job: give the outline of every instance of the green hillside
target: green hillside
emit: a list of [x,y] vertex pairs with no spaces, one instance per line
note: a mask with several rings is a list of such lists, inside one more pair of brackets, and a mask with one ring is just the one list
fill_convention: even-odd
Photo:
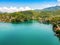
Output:
[[45,10],[39,10],[41,11],[37,10],[30,10],[28,11],[24,11],[11,13],[0,13],[0,22],[22,22],[32,20],[36,20],[42,22],[48,22],[46,21],[52,22],[56,22],[60,21],[60,10],[53,10],[51,11],[47,10],[49,11]]

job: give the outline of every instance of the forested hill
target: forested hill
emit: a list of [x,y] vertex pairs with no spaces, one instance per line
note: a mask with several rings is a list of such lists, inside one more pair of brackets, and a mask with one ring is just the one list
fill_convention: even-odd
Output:
[[[0,13],[0,22],[22,22],[32,20],[40,20],[38,21],[43,20],[44,20],[57,21],[57,20],[60,21],[60,7],[58,6],[54,6],[56,7],[52,7],[46,8],[42,10],[35,10],[23,11],[11,13]],[[51,9],[51,10],[50,11],[50,9]],[[54,9],[55,9],[55,10],[54,11]]]

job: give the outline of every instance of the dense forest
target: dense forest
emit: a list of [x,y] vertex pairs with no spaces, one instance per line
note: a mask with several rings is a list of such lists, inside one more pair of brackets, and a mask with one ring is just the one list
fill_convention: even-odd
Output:
[[60,21],[60,10],[51,11],[41,10],[40,11],[36,10],[30,10],[28,11],[24,11],[11,13],[0,13],[0,22],[22,22],[32,20],[36,20],[42,22],[56,22],[56,23]]

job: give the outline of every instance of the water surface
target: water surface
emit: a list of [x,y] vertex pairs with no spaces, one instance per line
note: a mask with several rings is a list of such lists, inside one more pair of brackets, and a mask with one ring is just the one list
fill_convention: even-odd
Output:
[[25,23],[16,24],[8,23],[0,23],[0,45],[60,45],[60,43],[59,39],[55,36],[53,31],[52,30],[52,25],[50,24],[44,24],[36,22],[31,23],[27,22]]

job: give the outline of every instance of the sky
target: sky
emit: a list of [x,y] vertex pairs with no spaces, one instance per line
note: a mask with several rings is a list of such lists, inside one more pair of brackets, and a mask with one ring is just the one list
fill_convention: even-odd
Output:
[[[53,6],[59,5],[59,3],[56,2],[60,2],[60,0],[0,0],[0,9],[1,11],[4,11],[4,10],[7,11],[8,10],[9,11],[10,10],[10,12],[17,11],[19,10],[20,11],[21,10],[21,11],[24,11],[24,10],[43,9],[48,7],[52,7]],[[8,10],[8,9],[10,9]],[[12,10],[14,10],[12,11]]]

